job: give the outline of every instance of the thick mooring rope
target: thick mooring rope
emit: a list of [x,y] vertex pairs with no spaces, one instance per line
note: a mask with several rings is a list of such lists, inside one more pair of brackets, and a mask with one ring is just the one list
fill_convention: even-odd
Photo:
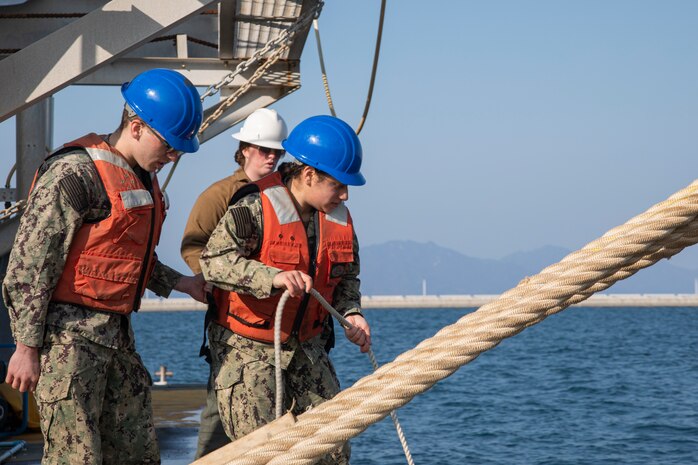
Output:
[[663,258],[669,257],[698,241],[698,180],[686,188],[577,251],[533,277],[527,278],[494,301],[467,315],[379,369],[328,401],[300,416],[294,425],[241,456],[227,463],[231,465],[274,464],[309,464],[361,432],[456,370],[475,359],[479,354],[496,346],[504,339],[512,336],[573,304],[577,303]]
[[[405,435],[398,418],[397,414],[394,410],[389,413],[393,422],[408,465],[415,465]],[[319,301],[322,306],[333,316],[339,321],[343,328],[348,329],[352,329],[354,326],[335,309],[327,301],[318,291],[313,288],[310,290],[310,294]],[[374,371],[378,370],[379,366],[372,348],[369,348],[368,355]]]
[[[284,308],[290,296],[289,291],[285,289],[276,307],[274,329],[275,369],[276,397],[275,395],[275,418],[278,419],[283,416],[284,390],[283,375],[283,371],[281,367],[281,327]],[[354,326],[347,320],[335,309],[327,301],[317,290],[311,288],[310,293],[332,316],[336,318],[345,329],[350,329]],[[391,411],[390,415],[396,429],[397,434],[407,461],[408,465],[415,465],[405,435],[395,411]],[[368,355],[375,372],[379,366],[373,350],[369,348]]]

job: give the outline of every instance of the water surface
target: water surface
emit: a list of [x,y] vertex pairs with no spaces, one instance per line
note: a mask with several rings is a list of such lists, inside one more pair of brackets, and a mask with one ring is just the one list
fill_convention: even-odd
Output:
[[[416,464],[600,464],[698,464],[698,308],[572,308],[502,342],[403,407],[398,414]],[[202,335],[203,312],[139,313],[133,317],[139,351],[151,373],[163,364],[175,373],[171,383],[205,383],[208,367],[197,357]],[[468,310],[368,310],[376,356],[382,365],[466,314]],[[407,463],[389,417],[352,440],[353,464],[397,465]],[[344,388],[371,372],[370,360],[340,334],[331,355]]]

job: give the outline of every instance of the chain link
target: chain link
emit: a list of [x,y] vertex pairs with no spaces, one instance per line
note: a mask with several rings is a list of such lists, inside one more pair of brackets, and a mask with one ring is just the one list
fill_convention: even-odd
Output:
[[[249,69],[252,65],[261,60],[270,52],[275,51],[257,69],[247,82],[241,86],[230,96],[203,122],[198,134],[201,134],[227,110],[245,92],[290,48],[291,41],[298,31],[307,25],[313,20],[318,18],[324,5],[324,0],[319,0],[315,7],[302,16],[291,26],[283,31],[274,39],[270,41],[246,60],[238,64],[236,68],[218,82],[208,87],[200,97],[202,102],[207,98],[216,94],[224,87],[232,83],[235,77]],[[24,208],[26,202],[20,201],[6,210],[0,210],[0,221],[3,221]],[[163,190],[167,187],[169,177],[163,185]],[[175,169],[174,165],[171,171]]]
[[0,224],[14,215],[20,213],[26,205],[26,200],[20,200],[10,207],[0,211]]
[[271,56],[261,65],[257,69],[247,82],[241,86],[232,94],[203,122],[198,134],[201,134],[230,107],[234,104],[237,99],[249,89],[257,80],[261,78],[270,67],[279,60],[283,53],[289,48],[289,44],[284,44]]
[[263,58],[266,54],[280,46],[283,43],[288,43],[295,34],[312,20],[318,18],[324,5],[324,0],[319,0],[315,7],[309,11],[290,27],[282,32],[274,39],[270,41],[246,60],[238,64],[235,70],[228,74],[217,83],[209,86],[201,96],[202,101],[206,98],[214,95],[219,92],[221,88],[230,84],[236,76],[244,72],[248,69],[255,63]]

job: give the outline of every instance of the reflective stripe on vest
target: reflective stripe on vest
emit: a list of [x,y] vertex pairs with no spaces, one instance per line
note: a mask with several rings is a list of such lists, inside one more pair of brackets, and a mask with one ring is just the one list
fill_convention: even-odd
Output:
[[133,170],[119,153],[94,133],[63,146],[84,148],[93,161],[111,203],[111,213],[107,218],[95,223],[84,223],[73,238],[64,269],[52,296],[52,301],[75,304],[105,311],[127,314],[138,308],[155,263],[154,250],[159,239],[165,212],[163,197],[155,176],[151,174],[153,196],[147,189]]
[[[283,184],[277,172],[255,183],[260,188],[264,230],[260,252],[249,258],[284,271],[298,270],[308,273],[310,269],[310,254],[305,228],[289,192]],[[348,211],[343,204],[329,215],[317,212],[316,234],[317,250],[315,264],[314,287],[332,304],[334,289],[341,279],[344,273],[332,275],[332,270],[338,270],[353,263],[353,225]],[[214,289],[214,295],[218,309],[217,323],[238,334],[258,341],[272,343],[274,339],[274,314],[282,293],[278,289],[274,296],[264,299],[257,299],[252,296]],[[296,335],[300,341],[305,341],[321,333],[327,313],[315,299],[310,298],[306,309],[300,309],[301,298],[289,298],[284,309],[281,331],[282,342],[287,342],[292,335]],[[305,312],[295,328],[294,324],[299,311]]]

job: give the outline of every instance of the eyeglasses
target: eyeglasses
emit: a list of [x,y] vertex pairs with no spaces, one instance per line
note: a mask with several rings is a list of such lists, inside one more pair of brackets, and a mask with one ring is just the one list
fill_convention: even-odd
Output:
[[163,137],[154,130],[148,126],[146,124],[146,126],[151,133],[156,136],[157,139],[164,145],[166,149],[166,153],[169,154],[176,151]]
[[252,148],[253,147],[266,156],[271,155],[277,156],[281,157],[282,156],[286,153],[285,150],[265,147],[252,144],[250,144]]

